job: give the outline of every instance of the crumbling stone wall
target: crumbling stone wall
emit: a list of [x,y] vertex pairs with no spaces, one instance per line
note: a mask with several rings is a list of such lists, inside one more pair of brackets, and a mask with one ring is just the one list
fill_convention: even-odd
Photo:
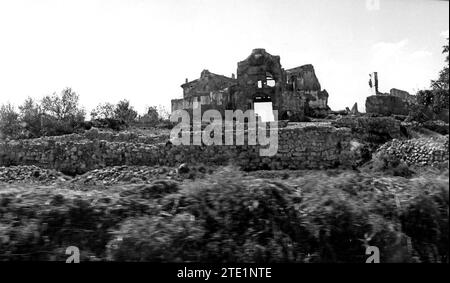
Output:
[[238,62],[237,78],[230,78],[214,74],[204,69],[199,79],[183,84],[183,99],[172,99],[172,112],[180,109],[191,110],[197,102],[204,108],[215,109],[221,111],[227,109],[240,110],[244,111],[256,108],[254,103],[263,102],[271,102],[273,109],[278,111],[278,115],[293,121],[302,121],[305,115],[324,117],[329,112],[328,101],[328,92],[322,89],[312,64],[308,64],[285,71],[282,67],[279,56],[269,54],[265,49],[259,48],[254,50],[245,60]]
[[381,117],[359,116],[346,116],[348,117],[343,117],[336,120],[331,123],[334,127],[345,127],[350,129],[354,135],[358,139],[363,142],[374,143],[383,143],[392,139],[399,139],[405,137],[404,131],[402,131],[402,127],[400,121],[390,117]]
[[171,100],[171,108],[172,112],[181,109],[192,109],[195,103],[202,105],[205,105],[210,109],[224,110],[228,103],[229,96],[228,92],[228,88],[236,84],[236,79],[227,77],[222,75],[215,74],[207,70],[203,70],[201,73],[200,78],[192,81],[186,81],[186,83],[180,86],[183,88],[183,99],[175,99]]
[[299,90],[299,91],[303,90],[308,91],[320,91],[321,87],[320,83],[315,73],[313,65],[308,64],[302,66],[286,70],[286,75],[288,84],[292,84],[293,90]]
[[297,94],[305,101],[304,103],[307,107],[302,109],[306,109],[306,114],[310,116],[326,116],[326,115],[330,109],[328,106],[328,93],[326,90],[322,90],[320,83],[316,75],[313,65],[308,64],[302,66],[286,70],[285,72],[286,82],[285,90],[293,92],[293,94]]
[[368,97],[365,104],[367,113],[373,113],[387,116],[394,115],[409,115],[409,104],[401,98],[397,96],[385,95],[373,95]]
[[417,97],[416,95],[412,95],[405,91],[394,88],[393,87],[390,91],[390,95],[398,97],[402,99],[408,103],[411,104],[417,103]]
[[183,89],[183,97],[186,98],[194,96],[208,95],[212,91],[216,91],[224,89],[236,83],[236,79],[212,73],[208,70],[203,70],[201,73],[200,78],[189,82],[187,80],[185,84],[181,85]]
[[290,127],[279,130],[279,145],[277,155],[270,157],[259,156],[260,147],[247,145],[239,146],[205,146],[183,145],[178,146],[163,144],[151,144],[128,142],[112,142],[101,140],[90,140],[86,139],[74,140],[69,137],[57,139],[49,138],[43,138],[26,140],[6,141],[0,144],[0,165],[36,165],[46,168],[50,168],[71,174],[78,174],[106,166],[127,165],[167,165],[172,166],[182,163],[199,163],[219,165],[225,165],[232,163],[248,170],[263,169],[301,169],[308,168],[312,169],[329,168],[340,166],[352,166],[354,160],[358,159],[358,154],[354,149],[354,139],[350,129],[346,128],[335,128],[331,126],[311,126],[307,127]]

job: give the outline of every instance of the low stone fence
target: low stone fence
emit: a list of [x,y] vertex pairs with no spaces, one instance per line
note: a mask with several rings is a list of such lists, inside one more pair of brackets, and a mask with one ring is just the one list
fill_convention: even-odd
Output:
[[95,169],[107,166],[126,165],[165,165],[172,166],[182,163],[198,163],[220,165],[234,164],[248,170],[265,169],[313,169],[330,168],[340,166],[351,166],[358,157],[357,143],[350,128],[336,128],[332,126],[312,126],[308,127],[287,127],[278,130],[278,149],[276,154],[270,157],[260,156],[260,145],[214,145],[210,146],[192,145],[174,145],[163,143],[153,144],[141,142],[132,142],[110,141],[72,135],[57,137],[48,137],[36,139],[6,141],[0,144],[0,166],[17,165],[36,165],[41,167],[55,169],[68,174],[80,174]]

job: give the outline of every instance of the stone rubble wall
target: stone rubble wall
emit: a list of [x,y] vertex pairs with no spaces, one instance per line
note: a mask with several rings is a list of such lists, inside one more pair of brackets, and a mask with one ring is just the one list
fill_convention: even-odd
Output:
[[407,165],[426,166],[435,166],[449,161],[449,137],[447,134],[446,136],[433,138],[421,138],[406,140],[402,140],[394,139],[380,147],[375,154],[375,156],[379,156],[383,154],[394,156],[404,161]]
[[83,134],[78,137],[79,140],[85,139],[94,140],[102,140],[116,142],[134,142],[148,144],[153,144],[165,142],[168,138],[170,134],[156,134],[150,135],[148,134],[144,135],[133,132],[124,131],[122,132],[100,131],[94,128],[87,131]]
[[41,183],[49,183],[54,182],[57,180],[66,180],[67,176],[55,170],[51,169],[47,169],[41,168],[37,166],[32,165],[30,166],[14,166],[4,167],[0,166],[0,184],[5,182],[10,183],[24,182]]
[[53,136],[45,137],[45,140],[49,141],[58,142],[74,141],[91,140],[100,140],[112,142],[131,142],[149,144],[153,144],[162,143],[168,140],[170,134],[155,134],[151,135],[147,134],[145,135],[127,131],[116,132],[110,131],[104,131],[93,128],[88,130],[81,134],[77,133],[59,136]]
[[215,165],[224,165],[233,164],[248,170],[265,169],[313,169],[330,168],[340,166],[351,166],[358,157],[352,132],[349,128],[337,128],[330,126],[310,126],[306,127],[288,127],[279,130],[278,153],[274,156],[269,157],[259,156],[260,145],[215,145],[211,146],[189,145],[173,145],[164,143],[154,144],[135,142],[110,141],[98,139],[81,138],[75,135],[70,135],[58,137],[47,137],[35,139],[6,141],[0,143],[0,166],[19,165],[36,165],[41,167],[54,169],[69,174],[81,174],[91,170],[108,166],[127,165],[158,165],[175,166],[182,163],[199,163]]

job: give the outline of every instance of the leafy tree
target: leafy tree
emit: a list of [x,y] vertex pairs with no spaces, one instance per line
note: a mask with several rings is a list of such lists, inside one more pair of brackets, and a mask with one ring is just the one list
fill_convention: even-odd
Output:
[[432,90],[420,90],[417,94],[417,100],[418,104],[427,107],[435,113],[439,113],[440,112],[444,109],[448,109],[449,99],[449,92],[448,90],[440,89],[434,89]]
[[164,106],[160,105],[157,108],[158,114],[160,119],[163,120],[169,120],[170,116],[170,113],[169,112]]
[[151,106],[147,108],[147,112],[146,115],[152,120],[156,120],[156,121],[160,119],[159,113],[157,107],[153,106]]
[[20,115],[20,119],[24,127],[28,137],[33,138],[41,136],[42,132],[42,122],[41,118],[42,114],[42,109],[38,102],[37,102],[30,97],[28,97],[20,107],[19,105]]
[[132,122],[135,121],[138,115],[136,111],[134,109],[130,104],[131,103],[127,100],[122,100],[116,105],[115,112],[115,118],[120,120],[124,122],[128,125]]
[[429,108],[423,105],[419,104],[412,104],[410,110],[408,120],[411,121],[415,121],[421,123],[432,120],[432,115],[430,112]]
[[114,119],[115,115],[115,111],[116,107],[112,104],[107,102],[105,103],[101,103],[94,108],[91,112],[90,114],[92,120],[99,119]]
[[434,93],[432,109],[435,113],[439,113],[440,112],[444,109],[448,109],[449,107],[449,90],[447,89],[436,89],[432,91]]
[[7,104],[3,104],[0,108],[0,137],[6,137],[15,138],[19,136],[20,134],[21,128],[19,120],[19,115],[16,111],[14,106],[12,104],[8,103]]
[[447,44],[443,46],[443,52],[441,53],[446,54],[445,64],[446,63],[445,67],[441,70],[439,74],[439,78],[435,81],[433,80],[431,84],[432,89],[437,90],[449,90],[449,46],[448,42],[449,38],[447,38]]
[[160,119],[158,111],[156,107],[155,106],[152,106],[148,107],[146,112],[143,116],[139,117],[139,122],[148,123],[154,125],[156,125],[159,121]]
[[151,106],[147,107],[146,113],[143,115],[138,117],[137,121],[141,123],[150,124],[151,126],[166,127],[167,127],[171,125],[171,123],[169,119],[170,115],[168,111],[163,107],[163,106],[160,105],[156,106]]
[[44,113],[58,120],[62,121],[79,120],[84,119],[85,114],[83,109],[79,105],[79,96],[69,88],[67,88],[62,91],[60,95],[54,94],[50,96],[45,96],[42,100],[42,108]]
[[65,88],[59,95],[55,93],[52,95],[44,97],[41,102],[42,112],[43,135],[57,135],[73,133],[84,121],[85,113],[84,109],[79,106],[79,96],[69,88]]
[[438,79],[431,82],[431,90],[420,90],[417,94],[417,100],[418,104],[425,107],[423,113],[426,116],[430,116],[424,113],[431,111],[438,114],[444,109],[448,109],[449,101],[449,66],[448,68],[449,60],[449,46],[447,42],[447,45],[443,46],[443,54],[446,54],[446,66],[440,71]]
[[417,100],[418,104],[426,106],[429,106],[433,104],[434,96],[433,91],[429,90],[419,90],[417,94]]

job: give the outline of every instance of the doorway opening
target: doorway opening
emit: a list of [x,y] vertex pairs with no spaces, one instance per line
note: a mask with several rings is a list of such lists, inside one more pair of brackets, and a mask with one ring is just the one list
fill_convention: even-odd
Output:
[[254,109],[255,115],[258,115],[261,119],[262,122],[271,122],[275,121],[273,110],[273,108],[272,101],[270,96],[256,96],[254,99]]

